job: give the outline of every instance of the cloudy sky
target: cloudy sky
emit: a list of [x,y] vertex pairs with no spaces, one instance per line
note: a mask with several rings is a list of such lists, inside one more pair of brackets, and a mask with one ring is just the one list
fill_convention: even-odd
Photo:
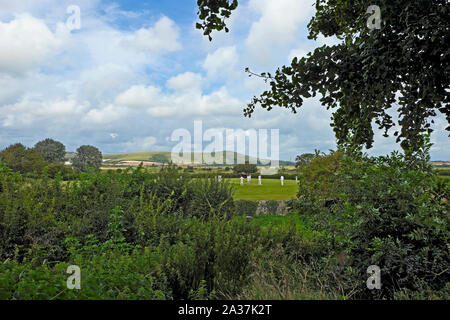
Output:
[[[314,12],[311,0],[243,0],[230,21],[230,33],[214,33],[212,43],[195,28],[196,0],[24,0],[18,1],[0,0],[0,149],[18,141],[30,146],[47,137],[62,141],[70,152],[84,144],[96,145],[103,153],[158,151],[169,151],[178,143],[170,140],[174,130],[184,128],[193,133],[194,120],[203,120],[203,129],[280,129],[280,159],[293,160],[297,154],[335,148],[335,140],[330,125],[330,113],[315,99],[308,100],[300,112],[293,114],[286,109],[276,108],[269,112],[258,108],[251,119],[243,117],[243,109],[253,96],[262,92],[266,85],[261,79],[249,78],[243,70],[247,67],[256,72],[273,71],[279,66],[289,63],[294,56],[300,56],[325,43],[332,44],[336,40],[322,38],[315,42],[307,39],[307,25]],[[450,160],[450,148],[445,119],[441,116],[436,119],[432,160]],[[382,138],[379,131],[372,154],[385,154],[397,148],[392,138]],[[67,20],[73,15],[66,10],[72,5],[79,6],[81,15],[80,30],[69,30]]]

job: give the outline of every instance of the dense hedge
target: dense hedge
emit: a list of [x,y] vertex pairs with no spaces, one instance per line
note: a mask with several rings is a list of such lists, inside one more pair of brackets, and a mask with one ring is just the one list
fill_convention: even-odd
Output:
[[[450,277],[450,204],[450,183],[443,182],[434,172],[429,163],[427,148],[410,158],[396,152],[387,157],[370,157],[358,153],[342,156],[337,167],[334,162],[330,171],[334,171],[333,178],[327,180],[327,189],[322,193],[316,194],[309,187],[299,188],[299,200],[290,202],[291,208],[296,208],[312,218],[316,229],[324,232],[326,241],[332,250],[343,253],[347,258],[345,264],[348,270],[358,271],[360,277],[366,276],[366,269],[373,264],[381,267],[382,281],[382,289],[370,292],[365,289],[365,283],[361,282],[358,289],[353,287],[347,290],[358,290],[362,298],[392,298],[401,293],[409,292],[418,293],[428,291],[438,291],[448,296]],[[330,206],[324,206],[324,197],[335,196]]]
[[[230,187],[225,183],[217,183],[213,177],[200,180],[184,176],[180,179],[177,168],[169,166],[157,174],[150,174],[142,168],[129,169],[122,173],[112,172],[94,172],[82,173],[76,181],[63,181],[59,174],[52,180],[46,173],[35,179],[28,179],[0,164],[0,261],[0,299],[73,299],[178,299],[235,296],[248,283],[252,268],[250,253],[260,247],[268,248],[274,245],[274,233],[263,231],[257,226],[235,218],[235,206]],[[79,265],[83,275],[83,290],[71,291],[65,288],[65,268],[71,264]],[[276,240],[292,248],[299,247],[301,239],[286,230],[277,230]]]

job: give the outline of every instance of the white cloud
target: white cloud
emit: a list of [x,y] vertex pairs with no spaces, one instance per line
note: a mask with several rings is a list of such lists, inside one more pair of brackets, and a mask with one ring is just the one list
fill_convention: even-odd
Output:
[[40,116],[47,117],[70,116],[83,113],[88,107],[87,105],[82,105],[78,104],[75,100],[62,100],[58,101],[54,101],[47,103],[42,104],[40,103],[38,107],[34,106],[27,111],[35,115]]
[[[146,108],[148,114],[154,117],[172,117],[177,118],[191,116],[213,116],[221,114],[232,114],[242,106],[242,102],[230,95],[225,86],[209,94],[204,94],[195,87],[190,90],[179,90],[172,94],[163,93],[161,89],[153,86],[146,87],[141,85],[139,86],[134,86],[119,95],[116,99],[116,104],[133,108]],[[170,83],[172,87],[178,84],[179,78],[175,77]]]
[[238,60],[238,56],[237,51],[235,46],[229,46],[227,47],[222,47],[218,49],[212,54],[208,54],[202,66],[206,70],[209,77],[214,76],[221,74],[223,75],[232,72]]
[[8,23],[0,22],[0,73],[20,74],[40,66],[49,62],[49,59],[58,54],[67,44],[69,37],[69,31],[63,23],[58,24],[55,32],[52,32],[47,26],[44,21],[37,19],[28,14],[21,14]]
[[250,0],[249,7],[261,15],[259,20],[253,23],[246,41],[246,45],[256,63],[264,66],[272,62],[272,56],[274,52],[280,52],[280,49],[286,48],[299,39],[300,26],[309,20],[313,10],[313,0],[279,0],[275,1],[269,0]]
[[177,51],[181,49],[182,47],[178,40],[179,36],[179,31],[177,26],[172,20],[165,16],[164,16],[151,28],[142,28],[136,31],[133,37],[133,44],[138,50],[147,51],[160,54]]
[[25,91],[23,79],[19,79],[6,74],[0,74],[0,106],[6,104],[13,103]]
[[134,138],[130,141],[124,143],[124,146],[127,151],[134,152],[146,152],[153,151],[157,140],[155,137],[151,136],[146,136],[148,137],[144,137]]
[[[205,128],[279,128],[281,159],[316,149],[326,150],[335,146],[333,131],[329,126],[331,113],[321,106],[318,99],[308,99],[296,116],[283,108],[275,108],[270,112],[257,107],[251,119],[243,117],[242,109],[251,98],[268,88],[268,84],[256,77],[249,78],[242,70],[249,66],[254,72],[271,71],[295,56],[302,56],[319,45],[336,43],[336,39],[319,37],[317,42],[306,40],[306,25],[313,13],[312,0],[250,0],[238,8],[232,15],[230,33],[215,32],[213,43],[203,37],[199,41],[199,31],[192,25],[189,30],[179,28],[176,23],[163,15],[173,13],[141,10],[124,11],[120,4],[106,5],[98,0],[77,0],[82,16],[82,30],[69,33],[64,24],[67,18],[66,8],[73,0],[0,0],[0,98],[0,148],[17,141],[31,145],[41,138],[53,137],[65,142],[71,151],[82,144],[92,144],[109,153],[141,151],[170,150],[171,142],[166,140],[175,128],[192,128],[193,120],[203,120]],[[441,159],[448,159],[449,149],[445,118],[441,117],[442,122],[436,122],[436,131],[433,135],[434,149]],[[375,149],[388,152],[396,145],[390,141],[376,139]],[[161,14],[159,21],[151,25],[146,24],[156,14]],[[193,12],[192,21],[197,20]]]
[[93,124],[106,124],[114,122],[125,118],[127,114],[127,109],[125,108],[112,105],[108,105],[102,108],[91,109],[85,116],[83,120],[88,123]]
[[180,74],[176,76],[171,78],[168,80],[166,85],[167,87],[176,91],[197,90],[201,90],[202,80],[202,76],[199,74],[194,73],[190,72],[185,72],[187,73]]
[[160,93],[161,89],[153,86],[136,85],[131,87],[127,90],[117,96],[116,100],[116,104],[130,107],[134,108],[138,107],[145,107],[152,103],[154,103],[160,99]]
[[62,100],[53,100],[45,101],[31,100],[25,98],[17,103],[8,105],[0,106],[0,120],[3,124],[3,126],[14,127],[21,127],[25,125],[30,125],[35,122],[43,120],[46,120],[47,124],[61,122],[70,121],[77,117],[81,116],[89,108],[89,104],[80,104],[76,101],[72,99]]
[[125,65],[111,64],[106,64],[87,70],[83,70],[79,78],[78,87],[78,97],[83,100],[86,99],[98,103],[107,100],[118,92],[125,90],[133,81],[139,81],[139,76],[131,68]]

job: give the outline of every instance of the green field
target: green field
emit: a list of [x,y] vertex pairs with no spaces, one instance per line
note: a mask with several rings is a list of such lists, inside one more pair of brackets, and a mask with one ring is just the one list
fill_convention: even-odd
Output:
[[170,159],[170,153],[168,152],[136,152],[138,153],[134,153],[112,154],[103,154],[103,159],[108,159],[116,161],[151,161],[152,158],[156,155],[157,155],[168,160]]
[[284,180],[284,186],[281,186],[281,183],[279,179],[263,179],[261,187],[258,184],[258,178],[253,177],[250,185],[247,185],[246,179],[243,186],[240,185],[240,179],[229,179],[235,190],[234,200],[239,200],[288,200],[295,198],[298,188],[296,182],[293,180]]

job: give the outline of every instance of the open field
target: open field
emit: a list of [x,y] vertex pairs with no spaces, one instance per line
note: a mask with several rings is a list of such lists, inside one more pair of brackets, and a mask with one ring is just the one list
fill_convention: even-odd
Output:
[[[257,177],[253,177],[249,186],[244,179],[244,185],[240,186],[240,179],[238,178],[227,179],[233,186],[235,191],[234,198],[236,200],[250,200],[254,201],[263,200],[289,200],[295,197],[298,189],[295,180],[284,180],[284,186],[282,187],[279,179],[262,179],[262,186],[259,186]],[[154,168],[146,168],[147,172],[157,173],[160,169],[156,167]],[[112,168],[103,168],[103,170],[109,170]],[[119,168],[115,168],[111,170],[116,170]]]
[[103,158],[104,160],[109,159],[115,161],[150,161],[156,155],[160,156],[162,160],[163,159],[169,160],[170,158],[170,153],[168,152],[140,152],[136,153],[132,153],[114,154],[103,154]]
[[237,200],[250,200],[254,201],[261,200],[289,200],[295,197],[298,189],[295,180],[284,180],[284,186],[281,186],[280,180],[276,179],[263,179],[261,187],[258,184],[258,179],[253,177],[249,186],[245,180],[243,186],[240,185],[240,179],[229,179],[235,190],[234,199]]

